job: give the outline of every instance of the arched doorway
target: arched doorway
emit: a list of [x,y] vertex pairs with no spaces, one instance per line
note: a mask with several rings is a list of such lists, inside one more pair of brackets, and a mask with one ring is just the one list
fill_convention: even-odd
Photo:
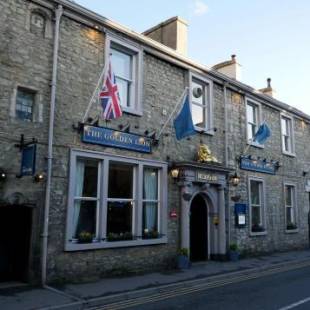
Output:
[[208,259],[208,209],[205,200],[201,194],[197,194],[193,199],[191,203],[190,210],[190,257],[191,261],[200,261]]

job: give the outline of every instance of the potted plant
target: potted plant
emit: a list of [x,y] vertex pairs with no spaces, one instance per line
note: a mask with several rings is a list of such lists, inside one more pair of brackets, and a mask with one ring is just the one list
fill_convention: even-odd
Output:
[[83,231],[78,235],[78,239],[79,243],[91,243],[93,239],[93,235],[89,232],[85,231]]
[[264,232],[265,230],[263,226],[257,224],[253,224],[255,225],[252,225],[252,232]]
[[131,232],[123,232],[119,233],[109,233],[107,237],[107,240],[110,241],[119,241],[132,240],[133,238],[133,236]]
[[297,229],[297,225],[291,222],[288,222],[287,225],[287,230],[296,230]]
[[189,255],[188,250],[187,248],[182,248],[179,250],[179,254],[177,258],[177,265],[179,269],[189,269],[191,265],[191,263],[189,259]]
[[231,245],[230,243],[229,252],[229,260],[232,261],[238,261],[239,259],[240,254],[238,248],[237,244],[236,243],[232,243]]
[[159,237],[158,231],[154,229],[155,230],[152,230],[144,229],[143,234],[143,239],[155,239]]

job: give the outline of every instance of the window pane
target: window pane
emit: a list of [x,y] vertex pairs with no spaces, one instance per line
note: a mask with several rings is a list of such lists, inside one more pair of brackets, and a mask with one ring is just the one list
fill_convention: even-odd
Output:
[[293,208],[291,207],[287,207],[286,210],[286,217],[287,225],[293,224],[294,223],[293,216]]
[[76,166],[75,193],[75,197],[97,197],[98,172],[98,161],[93,160],[78,158]]
[[143,237],[146,238],[157,238],[158,236],[158,203],[154,202],[144,202],[143,205]]
[[97,201],[91,201],[75,200],[74,204],[73,221],[73,238],[80,239],[84,239],[80,241],[87,242],[86,238],[90,242],[93,237],[95,237],[96,231],[96,207]]
[[292,206],[292,193],[293,189],[292,186],[285,186],[285,190],[286,204],[288,206]]
[[111,53],[112,53],[111,57],[112,67],[113,70],[115,75],[131,80],[132,78],[131,68],[131,64],[132,56],[123,52],[113,49],[111,49]]
[[116,81],[118,88],[120,98],[120,102],[122,106],[128,107],[130,104],[129,100],[130,96],[129,97],[130,87],[130,83],[127,81],[123,79],[119,78],[116,77]]
[[255,110],[254,106],[252,105],[247,104],[247,121],[253,124],[253,123],[255,124],[256,123]]
[[260,211],[260,207],[252,207],[252,226],[260,226],[261,224],[261,219],[260,221],[261,216]]
[[122,236],[130,238],[132,233],[132,202],[121,202],[115,201],[113,202],[108,202],[107,225],[107,235],[108,239],[119,238]]
[[119,163],[110,163],[109,171],[109,175],[108,198],[133,198],[133,166],[131,166]]
[[23,89],[19,89],[17,90],[16,103],[16,107],[15,105],[16,110],[16,114],[17,118],[24,120],[32,120],[32,113],[35,97],[35,93],[31,91],[28,91]]
[[254,181],[250,181],[250,185],[251,199],[251,204],[260,205],[260,182]]
[[192,83],[192,101],[199,104],[203,105],[205,104],[204,99],[205,95],[204,92],[204,88],[203,84],[197,82],[193,80]]
[[198,127],[205,127],[205,122],[204,111],[205,109],[203,107],[192,104],[192,114],[193,124]]
[[158,198],[158,169],[146,168],[144,170],[144,174],[143,193],[143,199],[150,200],[157,200]]

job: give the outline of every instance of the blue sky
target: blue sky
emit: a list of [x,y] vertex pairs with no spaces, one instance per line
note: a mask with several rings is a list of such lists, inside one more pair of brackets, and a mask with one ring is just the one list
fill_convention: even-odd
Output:
[[92,10],[137,32],[141,32],[168,18],[178,15],[189,22],[188,45],[188,56],[195,61],[210,66],[219,62],[230,59],[230,54],[236,54],[238,60],[242,66],[242,81],[258,89],[266,86],[266,78],[271,76],[273,88],[277,90],[277,98],[305,112],[310,115],[310,13],[310,1],[306,0],[276,0],[272,1],[262,0],[251,1],[247,0],[158,0],[154,1],[130,0],[115,0],[111,1],[101,0],[76,0],[76,2]]

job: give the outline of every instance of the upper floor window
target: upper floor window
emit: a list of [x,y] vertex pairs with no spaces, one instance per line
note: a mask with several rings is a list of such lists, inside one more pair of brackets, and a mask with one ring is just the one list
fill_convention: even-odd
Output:
[[282,147],[283,153],[288,154],[294,154],[294,149],[293,130],[293,121],[291,117],[287,116],[281,115],[281,127],[282,143]]
[[264,184],[262,180],[254,178],[250,178],[249,181],[249,191],[250,213],[250,218],[251,232],[254,233],[260,233],[265,231],[265,217],[264,194]]
[[112,69],[115,75],[116,81],[118,88],[120,96],[120,101],[123,111],[135,114],[141,114],[141,86],[142,78],[141,67],[142,55],[141,51],[137,48],[115,39],[108,38],[109,52],[111,59]]
[[295,185],[289,184],[284,184],[285,200],[285,212],[286,230],[293,230],[297,229],[296,214],[296,189]]
[[247,99],[246,102],[246,110],[247,130],[247,139],[248,143],[256,145],[260,145],[259,144],[254,142],[253,140],[256,133],[257,132],[261,122],[260,111],[260,105],[257,103],[251,100]]
[[114,156],[97,155],[79,151],[71,151],[70,185],[67,234],[67,249],[72,250],[150,244],[166,242],[166,235],[165,220],[167,182],[166,181],[166,165],[158,162],[119,158]]
[[41,14],[36,12],[32,12],[30,22],[30,31],[33,33],[41,36],[44,37],[45,33],[45,28],[46,22],[45,17]]
[[35,100],[35,93],[34,91],[18,87],[16,97],[15,113],[16,117],[22,120],[31,121],[33,120],[33,112]]
[[197,130],[204,131],[209,133],[213,133],[212,107],[212,103],[211,101],[212,97],[211,92],[212,92],[211,85],[211,81],[202,78],[191,74],[191,87],[190,85],[191,93],[190,91],[191,97],[191,108],[193,123]]

